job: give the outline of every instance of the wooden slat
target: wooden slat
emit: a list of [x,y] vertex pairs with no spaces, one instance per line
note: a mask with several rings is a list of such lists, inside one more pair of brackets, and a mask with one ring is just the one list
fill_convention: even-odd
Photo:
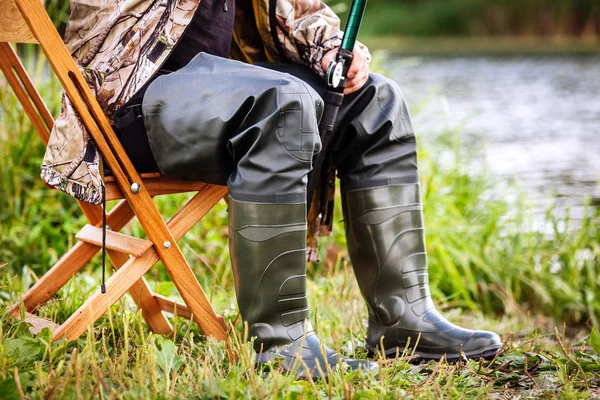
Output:
[[[168,298],[158,294],[154,294],[154,298],[163,311],[165,311],[179,317],[181,317],[189,320],[193,316],[186,305],[172,300]],[[226,331],[230,330],[222,316],[218,316],[219,321]]]
[[[163,334],[169,336],[173,334],[173,329],[169,321],[163,313],[161,308],[155,298],[146,280],[142,277],[131,286],[128,292],[141,310],[144,318],[152,331],[157,334]],[[129,261],[129,256],[125,254],[109,250],[108,253],[116,269],[119,269]]]
[[10,44],[0,42],[0,67],[10,85],[35,129],[45,145],[48,143],[51,129],[53,125],[53,120],[50,113],[30,79],[22,64]]
[[[70,280],[72,276],[82,268],[98,251],[98,246],[93,245],[82,242],[78,242],[45,274],[22,296],[22,301],[26,310],[32,312],[40,305],[45,303],[61,288]],[[132,218],[133,214],[129,205],[125,202],[121,202],[111,211],[107,217],[107,224],[117,231],[121,229]],[[16,303],[11,307],[10,314],[17,317],[20,307],[20,303]],[[89,210],[96,210],[94,207]]]
[[[205,183],[192,181],[181,181],[171,180],[161,177],[154,178],[142,179],[148,193],[153,196],[198,191],[209,185]],[[113,182],[106,182],[106,197],[108,201],[125,198],[125,197],[117,183]]]
[[[20,80],[25,90],[34,104],[42,119],[50,132],[54,124],[54,120],[48,108],[44,102],[40,94],[35,87],[23,65],[17,55],[15,50],[7,42],[6,50],[10,50],[11,54],[7,54],[10,60],[15,73]],[[46,141],[44,141],[45,145]]]
[[[140,173],[139,175],[142,179],[143,180],[149,179],[160,178],[161,174],[157,172],[153,172],[151,173]],[[105,177],[104,175],[104,182],[107,183],[116,183],[116,180],[114,176],[110,175],[106,175]]]
[[0,0],[0,42],[10,42],[33,43],[37,42],[17,8],[14,0]]
[[154,294],[154,297],[159,306],[162,310],[172,314],[189,320],[193,317],[186,305],[176,302],[170,299],[158,294]]
[[[98,251],[98,247],[82,242],[78,242],[45,274],[23,295],[21,300],[24,306],[27,311],[35,311],[37,307],[45,303],[77,273]],[[9,313],[14,316],[18,316],[20,306],[20,302],[13,304]]]
[[110,277],[106,283],[106,293],[102,293],[98,290],[74,313],[55,331],[54,340],[58,340],[65,337],[67,341],[75,340],[85,332],[90,324],[92,324],[101,316],[116,302],[155,264],[157,256],[155,252],[151,249],[139,258],[131,258],[118,270]]
[[178,240],[184,236],[193,226],[199,222],[201,218],[217,204],[228,192],[227,187],[214,185],[208,185],[196,194],[169,222],[169,227],[174,236]]
[[[148,249],[152,247],[152,242],[123,234],[109,230],[106,230],[106,248],[138,257],[145,253]],[[102,246],[102,228],[92,226],[88,224],[76,234],[76,238],[81,241],[98,246]]]
[[[143,183],[139,194],[131,193],[128,189],[133,182],[142,182],[140,178],[111,127],[110,123],[78,69],[43,7],[37,0],[16,0],[15,3],[38,41],[85,127],[93,138],[144,230],[152,242],[156,244],[155,249],[184,300],[193,313],[195,321],[206,335],[225,341],[227,337],[226,331],[220,323],[215,312],[184,257],[173,236],[165,224]],[[165,242],[173,243],[170,247],[161,246]]]

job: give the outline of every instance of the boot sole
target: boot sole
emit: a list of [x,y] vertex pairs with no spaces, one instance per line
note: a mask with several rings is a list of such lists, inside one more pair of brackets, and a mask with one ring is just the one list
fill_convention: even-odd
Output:
[[[408,362],[417,364],[433,360],[438,362],[443,356],[448,363],[454,363],[466,358],[470,360],[477,360],[481,359],[490,360],[496,357],[502,348],[502,345],[496,345],[469,352],[463,352],[462,355],[458,353],[449,354],[447,353],[426,353],[415,351],[413,358]],[[397,348],[395,349],[390,349],[385,352],[385,359],[396,358]],[[368,349],[368,358],[374,358],[377,354],[370,349]],[[401,350],[400,352],[397,354],[401,354]]]

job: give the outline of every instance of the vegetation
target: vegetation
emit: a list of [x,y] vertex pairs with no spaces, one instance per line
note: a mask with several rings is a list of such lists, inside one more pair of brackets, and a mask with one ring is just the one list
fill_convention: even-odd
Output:
[[[513,0],[413,0],[404,1],[370,0],[362,33],[368,36],[394,35],[407,36],[486,36],[509,35],[542,36],[588,36],[597,37],[600,32],[600,4],[594,0],[529,0],[525,1]],[[342,15],[351,1],[328,0]]]
[[[545,217],[555,227],[552,236],[530,230],[530,217],[516,186],[496,181],[484,171],[470,172],[470,151],[465,150],[458,131],[442,132],[429,147],[420,146],[420,158],[432,291],[444,313],[455,322],[499,331],[507,342],[505,355],[489,362],[409,364],[407,355],[391,361],[380,360],[383,372],[377,377],[340,372],[328,382],[296,381],[272,366],[272,372],[257,371],[251,362],[251,348],[241,340],[242,327],[237,312],[226,243],[226,206],[218,205],[180,244],[215,306],[234,327],[229,344],[206,341],[194,323],[175,318],[176,335],[171,339],[151,334],[129,297],[122,299],[76,343],[50,343],[49,331],[32,336],[26,323],[8,318],[8,307],[73,244],[75,234],[84,221],[71,197],[47,189],[38,178],[43,147],[4,80],[0,83],[0,269],[0,398],[41,397],[173,398],[258,397],[312,398],[316,397],[371,398],[412,396],[416,398],[502,396],[582,398],[596,393],[600,384],[600,336],[594,331],[589,339],[589,327],[599,325],[600,301],[597,295],[600,233],[594,223],[599,211],[590,209],[579,230],[569,230],[569,218],[557,219],[549,209]],[[314,326],[327,343],[344,343],[339,350],[348,356],[365,357],[362,345],[367,314],[350,268],[342,225],[336,224],[333,237],[321,244],[322,264],[309,265],[309,292]],[[97,260],[80,273],[41,310],[41,315],[62,323],[100,283]],[[37,54],[30,52],[28,67],[55,115],[59,110],[60,88]],[[178,296],[162,267],[153,269],[148,277],[156,291],[164,295]],[[157,199],[164,215],[172,215],[186,195]],[[432,155],[443,151],[454,156],[452,163],[443,165]],[[134,222],[126,229],[139,235],[140,229]]]
[[[416,37],[443,36],[568,36],[597,38],[600,33],[600,3],[596,0],[405,0],[401,1],[379,0],[369,0],[368,10],[362,32],[365,36],[401,36]],[[46,5],[60,30],[64,30],[65,23],[68,16],[69,0],[47,0]],[[351,0],[324,0],[329,4],[344,18]]]
[[[550,207],[546,214],[552,233],[531,231],[531,217],[517,186],[491,178],[484,170],[472,171],[471,149],[465,149],[458,130],[438,133],[434,141],[420,144],[420,163],[432,292],[444,314],[456,323],[501,332],[506,352],[495,360],[480,362],[410,364],[409,352],[394,360],[379,360],[381,371],[378,377],[337,371],[329,381],[296,381],[272,364],[270,372],[253,366],[251,347],[242,340],[242,327],[237,310],[228,255],[225,205],[220,204],[179,243],[215,307],[232,326],[231,340],[225,344],[207,340],[192,322],[174,318],[175,334],[171,339],[151,334],[130,297],[123,298],[75,343],[51,342],[48,329],[32,336],[27,323],[8,317],[8,309],[74,242],[74,236],[85,221],[72,197],[45,188],[38,176],[44,148],[5,80],[0,76],[0,399],[39,398],[289,398],[481,398],[596,398],[600,392],[600,334],[591,327],[600,325],[600,300],[598,296],[600,253],[599,210],[590,208],[578,228],[572,227],[568,216],[557,218]],[[362,358],[367,314],[349,264],[342,224],[337,223],[332,238],[321,243],[321,264],[309,265],[309,294],[312,323],[326,343],[343,343],[338,350],[346,355]],[[40,310],[40,315],[62,323],[99,285],[100,270],[96,259]],[[40,55],[30,47],[22,47],[28,69],[55,116],[60,111],[60,87]],[[177,292],[162,268],[153,268],[147,277],[155,291],[176,298]],[[171,216],[188,195],[157,198],[160,210]],[[63,1],[52,1],[59,22],[67,16]],[[127,225],[126,231],[141,235],[138,224]],[[452,161],[442,164],[436,154],[449,154]],[[384,1],[370,0],[376,10]],[[420,2],[412,1],[405,7],[417,7]],[[445,1],[450,9],[459,2]],[[464,4],[488,3],[469,1]],[[497,4],[513,4],[507,0]]]

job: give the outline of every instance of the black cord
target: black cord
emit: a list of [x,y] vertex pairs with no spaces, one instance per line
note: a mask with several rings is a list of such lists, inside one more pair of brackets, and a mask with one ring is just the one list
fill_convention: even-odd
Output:
[[102,185],[102,214],[103,212],[102,219],[102,256],[101,254],[102,262],[102,276],[101,293],[106,293],[105,279],[106,263],[106,234],[107,224],[106,201],[106,196],[105,187],[106,186]]

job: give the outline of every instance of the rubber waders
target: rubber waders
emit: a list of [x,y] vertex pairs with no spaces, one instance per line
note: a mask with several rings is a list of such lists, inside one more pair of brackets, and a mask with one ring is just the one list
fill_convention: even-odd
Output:
[[381,342],[387,356],[394,357],[398,351],[400,355],[408,344],[411,348],[418,341],[415,353],[421,359],[439,360],[444,354],[449,362],[461,359],[461,352],[468,358],[493,357],[502,346],[499,335],[491,332],[464,329],[449,322],[437,311],[430,295],[427,260],[419,184],[408,184],[350,191],[342,194],[344,219],[349,252],[355,273],[362,293],[368,303],[369,313],[369,324],[366,342],[371,357],[381,349]]
[[310,323],[306,289],[306,204],[267,204],[236,201],[229,196],[229,236],[230,252],[234,275],[237,300],[242,318],[248,326],[249,339],[254,338],[254,347],[257,353],[257,363],[266,363],[277,358],[287,372],[296,372],[298,377],[326,378],[329,371],[339,363],[344,362],[352,369],[376,370],[379,366],[374,362],[350,360],[321,344]]

